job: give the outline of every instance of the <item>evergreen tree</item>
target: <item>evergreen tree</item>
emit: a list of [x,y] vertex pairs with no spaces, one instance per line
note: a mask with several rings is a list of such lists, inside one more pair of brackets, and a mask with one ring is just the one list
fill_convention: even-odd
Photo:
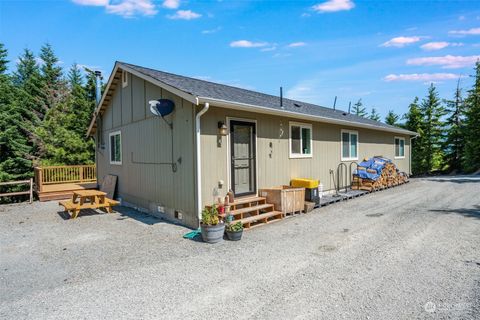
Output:
[[353,106],[351,112],[351,113],[361,117],[365,117],[368,115],[366,109],[366,107],[364,107],[362,102],[360,98]]
[[437,92],[435,86],[431,84],[426,98],[424,98],[420,106],[421,113],[424,117],[422,127],[424,146],[423,155],[425,162],[425,173],[430,173],[434,170],[443,169],[443,158],[442,145],[444,141],[444,137],[443,133],[444,125],[441,119],[445,114],[445,110],[441,103]]
[[64,97],[61,96],[67,93],[65,86],[65,83],[62,78],[63,76],[62,68],[58,65],[59,61],[58,57],[55,54],[51,45],[47,43],[41,47],[40,54],[40,58],[42,62],[40,70],[41,72],[41,79],[43,83],[43,108],[47,111],[53,107]]
[[425,169],[424,152],[424,145],[422,125],[423,123],[423,116],[419,107],[418,102],[418,97],[415,97],[414,101],[409,105],[408,112],[404,115],[403,119],[405,120],[405,129],[416,132],[420,135],[411,140],[411,149],[412,173],[415,175],[423,173],[427,170]]
[[472,172],[480,168],[480,94],[480,61],[477,61],[475,67],[474,84],[471,90],[468,91],[468,96],[466,100],[466,109],[465,116],[466,114],[465,125],[465,145],[463,162],[466,172]]
[[8,68],[8,61],[9,63],[8,56],[8,52],[3,43],[0,43],[0,75],[4,75]]
[[381,120],[381,116],[380,115],[377,111],[375,107],[372,107],[371,113],[369,117],[370,119],[375,121],[379,121]]
[[[15,99],[19,96],[18,91],[13,84],[11,77],[6,74],[8,61],[7,56],[7,51],[0,42],[0,181],[5,181],[25,179],[32,176],[30,156],[31,148],[24,129],[27,122],[22,116],[23,112],[22,107]],[[19,187],[10,187],[8,191],[16,191]]]
[[461,161],[463,157],[463,149],[464,143],[463,139],[464,131],[464,106],[460,84],[460,80],[458,80],[453,100],[446,100],[447,107],[447,111],[450,115],[445,123],[447,128],[446,137],[444,148],[445,152],[445,160],[450,170],[461,170]]
[[[93,139],[87,138],[85,136],[93,111],[94,103],[88,97],[88,81],[87,87],[83,87],[83,78],[77,65],[75,63],[70,69],[68,75],[68,91],[59,95],[61,99],[49,110],[41,126],[37,129],[37,133],[41,138],[44,143],[44,154],[42,158],[42,163],[48,165],[63,165],[86,164],[93,163],[94,157],[94,143]],[[60,86],[59,91],[64,87]]]
[[396,114],[395,114],[393,110],[389,110],[387,115],[385,119],[385,123],[394,126],[398,126],[398,121],[400,118],[400,116]]
[[34,113],[38,119],[31,119],[34,123],[43,118],[46,112],[45,106],[43,102],[45,97],[43,83],[41,77],[39,68],[34,55],[29,49],[25,49],[23,54],[18,58],[17,69],[13,76],[13,80],[16,87],[21,90],[19,92],[21,103],[26,109]]

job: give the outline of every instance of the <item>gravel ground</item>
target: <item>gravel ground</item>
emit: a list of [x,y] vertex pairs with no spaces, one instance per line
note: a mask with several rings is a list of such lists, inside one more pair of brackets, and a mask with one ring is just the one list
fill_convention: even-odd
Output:
[[148,319],[153,318],[186,319],[249,318],[268,319],[480,319],[480,177],[441,177],[415,180],[408,184],[334,205],[245,232],[243,241],[211,245],[183,239],[182,235],[189,230],[125,209],[121,213],[85,215],[75,220],[63,220],[56,202],[0,206],[0,319]]

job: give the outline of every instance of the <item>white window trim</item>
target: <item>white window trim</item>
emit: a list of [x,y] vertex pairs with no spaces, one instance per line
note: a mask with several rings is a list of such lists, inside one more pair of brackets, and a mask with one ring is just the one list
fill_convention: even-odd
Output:
[[[302,158],[312,158],[313,156],[313,130],[312,125],[307,123],[293,122],[289,122],[289,158],[293,158],[297,159]],[[306,128],[310,129],[310,154],[302,154],[292,153],[292,149],[291,130],[292,126],[297,126],[301,128]]]
[[[394,159],[405,159],[405,139],[406,138],[402,137],[395,136],[394,139],[394,145],[393,143],[394,151]],[[404,144],[404,150],[403,148],[404,153],[403,156],[396,156],[396,139],[403,140]]]
[[[355,161],[359,159],[359,135],[358,131],[354,130],[341,129],[340,140],[340,149],[341,161]],[[357,150],[357,156],[355,157],[343,157],[343,133],[356,134],[357,138],[356,148]],[[350,135],[349,137],[349,151],[350,149]]]
[[[116,131],[109,133],[109,156],[110,164],[115,165],[122,165],[123,154],[122,149],[122,140],[121,131],[119,130],[120,131]],[[112,148],[111,137],[115,135],[119,135],[120,137],[120,161],[112,161],[111,156],[112,158],[112,154],[111,152]]]
[[128,86],[128,72],[124,70],[122,70],[122,88],[124,88]]

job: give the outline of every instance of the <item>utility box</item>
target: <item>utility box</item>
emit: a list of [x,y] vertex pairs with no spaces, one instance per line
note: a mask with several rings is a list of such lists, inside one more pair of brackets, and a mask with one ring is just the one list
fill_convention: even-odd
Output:
[[291,180],[290,184],[292,187],[301,188],[305,188],[305,200],[309,202],[313,202],[317,208],[320,204],[319,185],[319,180],[303,178],[296,178]]

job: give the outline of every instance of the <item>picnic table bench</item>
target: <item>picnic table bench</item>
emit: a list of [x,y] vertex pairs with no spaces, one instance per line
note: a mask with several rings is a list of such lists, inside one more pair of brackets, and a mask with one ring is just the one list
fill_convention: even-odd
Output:
[[78,190],[73,192],[73,195],[71,200],[60,201],[59,204],[65,208],[65,211],[69,212],[72,219],[76,219],[81,209],[100,209],[109,213],[113,212],[112,207],[119,204],[119,202],[108,198],[106,198],[106,193],[98,190]]

